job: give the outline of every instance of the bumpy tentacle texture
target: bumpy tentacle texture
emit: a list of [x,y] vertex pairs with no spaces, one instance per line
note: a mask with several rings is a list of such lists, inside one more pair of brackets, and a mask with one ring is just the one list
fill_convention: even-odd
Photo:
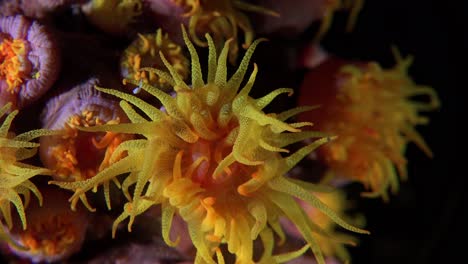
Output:
[[[162,205],[162,232],[164,240],[171,246],[178,242],[168,238],[174,213],[180,215],[187,223],[190,236],[198,252],[194,263],[215,263],[214,255],[219,263],[225,263],[218,245],[226,244],[229,251],[236,256],[238,263],[253,263],[253,241],[258,238],[265,242],[265,250],[260,262],[266,263],[283,262],[300,255],[310,247],[321,264],[325,262],[315,239],[315,227],[293,197],[306,201],[321,211],[342,227],[358,233],[369,233],[346,223],[312,194],[298,181],[292,182],[283,175],[306,155],[331,139],[326,137],[319,138],[309,145],[286,157],[281,157],[280,152],[288,152],[284,146],[307,137],[317,137],[318,133],[302,132],[298,127],[311,124],[288,123],[276,117],[288,118],[293,111],[288,111],[283,114],[266,114],[261,110],[278,94],[292,91],[287,88],[255,100],[248,96],[249,92],[253,86],[257,72],[256,64],[247,82],[241,87],[251,57],[260,40],[254,41],[247,51],[238,69],[228,81],[226,74],[226,63],[229,41],[224,47],[218,58],[212,38],[207,34],[209,49],[208,78],[203,80],[198,56],[184,29],[184,38],[191,55],[192,65],[192,85],[186,84],[162,55],[163,60],[172,76],[168,76],[155,69],[154,72],[174,83],[175,98],[147,84],[141,84],[141,88],[159,99],[164,107],[163,111],[140,100],[134,96],[109,89],[98,89],[104,92],[115,95],[135,106],[148,117],[138,114],[127,103],[125,109],[133,124],[108,125],[88,129],[140,134],[145,138],[122,143],[115,152],[125,151],[128,155],[88,181],[58,184],[62,187],[76,191],[71,202],[75,202],[80,198],[85,201],[85,192],[120,174],[129,173],[122,187],[129,197],[128,186],[134,184],[134,193],[121,215],[114,224],[114,233],[118,224],[129,217],[129,230],[135,217],[154,205]],[[285,238],[278,221],[281,216],[289,217],[296,225],[307,241],[307,245],[295,252],[283,255],[273,256],[273,231]],[[126,81],[138,84],[134,79]]]
[[[320,126],[325,131],[339,135],[339,139],[321,149],[328,164],[334,173],[363,183],[370,191],[362,195],[369,197],[381,197],[387,201],[389,188],[393,193],[398,192],[399,184],[398,173],[403,180],[407,178],[405,151],[408,142],[414,142],[427,156],[432,157],[432,153],[422,137],[413,127],[429,123],[429,119],[420,113],[437,109],[440,105],[436,92],[430,87],[415,84],[408,75],[407,71],[412,62],[411,56],[403,60],[396,51],[397,65],[391,69],[383,69],[376,63],[370,63],[364,66],[347,65],[342,68],[342,72],[348,77],[336,96],[337,100],[336,104],[332,106],[324,106],[327,110],[336,114],[337,120],[324,121]],[[427,97],[426,102],[418,101],[413,97]]]
[[[10,111],[11,103],[9,103],[0,109],[0,118],[4,120],[0,126],[0,222],[0,240],[6,240],[16,246],[5,232],[4,227],[2,222],[5,221],[6,226],[11,229],[13,225],[11,211],[11,205],[14,206],[20,218],[24,229],[26,229],[26,219],[24,209],[29,201],[32,192],[39,200],[42,204],[42,198],[41,194],[37,188],[29,179],[39,174],[46,175],[51,173],[46,169],[32,166],[21,162],[23,160],[31,157],[36,153],[37,143],[30,142],[28,141],[48,133],[43,130],[36,130],[28,132],[15,136],[9,130],[11,124],[14,118],[18,114],[18,110],[13,111],[5,116],[6,113]],[[24,204],[21,197],[24,196]]]
[[175,3],[187,9],[186,15],[190,17],[189,26],[189,31],[194,43],[204,48],[208,45],[206,41],[202,40],[199,36],[208,32],[212,34],[217,45],[221,44],[226,40],[232,38],[235,42],[230,46],[229,59],[231,63],[235,62],[238,52],[238,46],[237,42],[238,36],[238,27],[244,32],[244,38],[243,47],[247,48],[251,45],[254,38],[254,32],[249,19],[243,11],[247,11],[261,13],[274,16],[280,16],[275,12],[262,7],[253,5],[241,0],[175,0]]

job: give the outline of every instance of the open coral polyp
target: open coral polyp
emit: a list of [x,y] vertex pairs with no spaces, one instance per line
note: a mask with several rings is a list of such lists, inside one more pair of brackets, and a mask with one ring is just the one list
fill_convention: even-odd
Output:
[[[310,246],[320,263],[325,263],[322,254],[317,245],[314,232],[320,232],[297,203],[294,197],[308,202],[346,229],[361,233],[368,232],[348,225],[309,191],[311,185],[285,177],[285,173],[293,167],[306,155],[331,139],[318,132],[312,131],[301,132],[300,128],[311,123],[285,123],[287,119],[310,108],[301,106],[278,114],[267,114],[262,111],[274,98],[283,93],[292,94],[292,89],[278,89],[258,99],[250,98],[249,93],[253,86],[257,72],[256,64],[246,83],[241,87],[251,57],[260,40],[253,42],[241,62],[236,72],[228,80],[226,63],[230,41],[226,42],[218,58],[214,43],[210,36],[206,35],[209,47],[207,82],[203,80],[198,55],[184,30],[185,41],[192,57],[192,85],[187,85],[162,54],[162,59],[171,74],[155,69],[142,69],[154,72],[172,84],[176,93],[173,97],[152,86],[133,80],[125,80],[137,85],[160,100],[165,110],[159,109],[131,95],[108,89],[98,89],[124,99],[121,104],[132,123],[86,128],[90,131],[109,131],[121,133],[141,134],[143,138],[123,142],[115,151],[111,159],[123,151],[128,155],[87,181],[70,183],[53,183],[76,192],[71,198],[73,207],[80,198],[90,209],[85,192],[113,179],[119,174],[129,173],[122,184],[123,191],[130,201],[124,206],[124,211],[114,223],[114,233],[120,222],[130,217],[129,230],[135,217],[154,205],[162,205],[162,235],[167,244],[174,245],[178,242],[169,237],[173,216],[178,213],[187,224],[189,233],[197,252],[194,263],[214,263],[213,254],[219,263],[225,263],[219,245],[227,244],[227,250],[235,255],[238,263],[253,263],[253,241],[259,238],[263,241],[264,249],[263,255],[257,261],[264,263],[284,262],[301,254]],[[284,235],[279,223],[281,216],[287,216],[298,227],[308,244],[297,251],[280,255],[272,255],[275,243],[274,232],[284,241]],[[306,138],[318,138],[311,144],[286,157],[280,155],[289,151],[283,147]],[[146,117],[135,111],[129,104],[136,106]],[[135,185],[132,196],[128,191],[131,185]]]
[[[11,123],[19,110],[15,110],[3,117],[11,108],[12,103],[8,103],[0,109],[0,118],[4,118],[0,128],[0,240],[4,239],[11,242],[3,227],[3,220],[10,230],[13,224],[11,212],[11,203],[14,206],[20,218],[23,228],[26,229],[26,218],[24,210],[25,206],[29,203],[31,192],[39,199],[42,204],[42,198],[41,194],[37,188],[29,179],[40,174],[46,175],[51,173],[46,169],[33,166],[20,162],[35,155],[38,145],[39,144],[28,141],[47,133],[41,130],[35,130],[15,136],[9,130]],[[21,194],[24,198],[24,203],[20,196]],[[17,246],[12,241],[11,246]]]
[[[331,172],[338,177],[360,182],[370,191],[363,194],[369,197],[381,197],[387,200],[389,188],[394,194],[399,188],[398,174],[402,179],[406,178],[406,164],[405,151],[407,143],[413,142],[431,158],[432,153],[422,137],[416,130],[414,126],[427,124],[430,120],[420,113],[437,109],[440,104],[435,90],[430,87],[415,84],[413,80],[409,77],[407,71],[412,62],[412,57],[403,59],[396,53],[397,65],[390,69],[384,69],[375,62],[348,64],[339,63],[339,67],[331,66],[334,62],[330,61],[319,67],[334,68],[335,74],[330,76],[335,80],[331,87],[322,90],[319,96],[312,98],[305,96],[301,97],[299,104],[322,103],[322,107],[316,111],[304,114],[299,119],[303,121],[314,120],[318,121],[317,126],[323,131],[338,135],[338,139],[320,149],[318,155],[329,167]],[[306,82],[302,89],[304,93],[314,92]],[[425,97],[427,101],[419,101],[415,98]]]

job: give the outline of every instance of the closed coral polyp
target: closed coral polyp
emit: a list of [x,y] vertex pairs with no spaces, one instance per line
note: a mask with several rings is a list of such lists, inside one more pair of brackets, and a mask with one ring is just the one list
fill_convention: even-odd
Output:
[[[173,216],[178,213],[187,224],[189,234],[197,251],[194,263],[215,263],[214,254],[219,263],[225,263],[219,246],[226,243],[228,251],[235,255],[238,263],[253,263],[253,241],[259,238],[264,242],[264,252],[259,262],[266,263],[285,262],[301,254],[310,247],[321,264],[325,262],[314,238],[314,226],[293,197],[297,197],[310,203],[346,229],[361,233],[368,233],[346,223],[302,186],[302,182],[289,180],[283,175],[306,155],[331,139],[318,132],[301,132],[300,128],[311,123],[285,123],[288,118],[309,108],[296,108],[277,114],[266,114],[261,110],[280,94],[286,93],[291,94],[292,89],[278,89],[256,100],[248,95],[253,86],[257,72],[256,65],[245,85],[241,87],[251,57],[260,40],[253,42],[233,76],[228,81],[226,64],[230,41],[226,42],[218,58],[212,38],[207,34],[209,47],[208,72],[206,83],[202,77],[201,66],[195,49],[184,30],[183,35],[192,58],[192,83],[189,87],[162,54],[162,59],[170,74],[157,69],[143,69],[154,72],[174,85],[175,98],[148,84],[140,84],[141,88],[159,99],[164,107],[163,111],[131,95],[109,89],[98,89],[124,99],[121,104],[132,123],[91,127],[87,131],[106,131],[141,134],[143,139],[130,140],[121,144],[113,155],[126,151],[126,156],[92,178],[82,182],[66,183],[52,182],[62,187],[76,192],[70,199],[73,207],[79,199],[89,207],[84,193],[114,179],[118,174],[129,173],[122,184],[123,192],[130,201],[124,206],[124,211],[114,223],[114,234],[119,223],[130,217],[129,230],[135,217],[154,205],[162,205],[162,236],[168,245],[177,245],[169,237]],[[294,252],[278,255],[273,254],[274,243],[273,232],[285,239],[278,219],[283,216],[288,217],[295,223],[307,242],[306,246]],[[313,143],[286,157],[281,157],[280,152],[289,152],[283,147],[306,138],[318,138]],[[133,104],[145,114],[147,118],[136,112],[129,103]],[[127,189],[135,184],[132,196]],[[138,85],[136,80],[125,81]]]
[[81,181],[91,178],[114,162],[125,156],[125,152],[115,156],[112,162],[111,158],[120,144],[131,137],[131,135],[111,132],[87,132],[82,130],[83,128],[109,124],[117,124],[128,120],[123,111],[120,110],[116,102],[102,96],[93,86],[99,82],[97,78],[91,78],[72,89],[49,100],[42,114],[43,127],[51,131],[55,131],[55,135],[41,138],[40,157],[46,167],[54,171],[54,179],[58,181]]
[[26,54],[26,50],[27,46],[25,41],[20,39],[16,39],[12,40],[8,39],[4,39],[2,43],[0,43],[0,79],[5,79],[8,86],[7,89],[10,93],[14,94],[18,92],[19,85],[23,83],[26,74],[25,69],[27,61]]
[[79,250],[84,240],[89,220],[89,212],[82,208],[77,212],[74,212],[69,209],[67,199],[67,193],[62,189],[46,187],[41,189],[44,199],[44,206],[34,202],[29,206],[26,212],[26,216],[30,222],[27,229],[23,230],[15,226],[9,233],[13,240],[26,248],[19,250],[15,248],[11,248],[16,254],[30,260],[35,263],[44,262],[53,262],[62,260]]
[[40,222],[36,222],[29,226],[26,232],[20,236],[19,241],[28,248],[28,251],[32,254],[37,254],[40,252],[47,256],[53,256],[58,255],[67,248],[67,246],[75,241],[77,236],[75,230],[69,228],[72,222],[67,215],[60,215],[54,214],[42,218]]
[[86,109],[81,115],[75,115],[71,116],[65,126],[62,137],[61,143],[50,147],[51,159],[54,160],[52,168],[56,173],[57,176],[67,180],[84,180],[94,176],[98,172],[109,166],[109,160],[116,147],[125,140],[127,136],[110,132],[105,133],[93,134],[79,131],[78,127],[86,127],[98,125],[120,123],[119,119],[107,121],[100,120],[96,114]]

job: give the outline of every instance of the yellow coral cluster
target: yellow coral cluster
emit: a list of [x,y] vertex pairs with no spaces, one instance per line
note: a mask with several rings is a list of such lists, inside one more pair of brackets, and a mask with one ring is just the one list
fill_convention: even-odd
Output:
[[181,47],[175,43],[169,38],[167,33],[163,34],[161,29],[158,29],[156,34],[147,34],[143,35],[139,34],[139,38],[132,43],[123,53],[121,61],[121,71],[124,78],[134,79],[157,87],[163,90],[169,90],[170,85],[165,80],[154,73],[149,71],[141,71],[141,68],[150,67],[160,69],[164,69],[164,64],[160,58],[159,53],[161,51],[184,81],[189,76],[189,61],[184,55]]
[[[301,254],[310,246],[319,263],[324,264],[324,259],[316,239],[320,232],[293,198],[298,198],[307,202],[322,212],[343,228],[360,233],[369,233],[347,224],[310,192],[312,185],[286,177],[285,173],[295,166],[302,158],[321,145],[333,139],[315,131],[301,131],[300,127],[312,125],[308,122],[298,123],[286,123],[286,119],[311,108],[299,107],[277,114],[267,114],[262,111],[274,98],[283,93],[291,94],[293,90],[284,88],[275,90],[261,98],[256,99],[249,97],[257,72],[256,64],[246,83],[241,86],[255,48],[261,40],[254,41],[247,51],[236,72],[228,80],[226,64],[230,42],[226,42],[219,56],[210,35],[206,35],[209,49],[207,78],[204,82],[198,56],[184,29],[184,38],[192,59],[192,82],[189,87],[161,53],[161,57],[170,74],[157,69],[142,69],[154,72],[173,86],[177,95],[173,97],[152,86],[132,80],[126,81],[137,85],[157,98],[164,107],[163,111],[134,96],[114,90],[98,88],[103,92],[122,98],[121,105],[132,123],[87,128],[86,131],[107,131],[142,135],[141,139],[129,140],[119,145],[112,156],[111,161],[124,151],[128,155],[86,181],[69,183],[57,182],[52,183],[75,192],[71,199],[73,208],[80,199],[89,209],[93,209],[86,199],[86,192],[111,181],[117,183],[129,200],[113,226],[114,234],[118,224],[129,217],[129,230],[135,217],[155,205],[162,205],[162,236],[168,245],[177,245],[169,236],[173,217],[176,213],[187,223],[189,234],[197,251],[194,263],[215,263],[214,256],[220,264],[225,262],[219,245],[226,244],[228,251],[235,255],[238,263],[275,263],[284,262]],[[297,251],[280,255],[272,255],[275,243],[274,232],[284,241],[285,236],[279,223],[279,217],[288,217],[297,227],[308,243]],[[289,155],[286,146],[307,138],[317,138],[312,143]],[[264,251],[260,259],[255,260],[253,254],[253,242],[259,238],[263,243]],[[128,173],[122,184],[117,181],[116,176]],[[136,106],[143,115],[133,109],[130,104]],[[130,186],[134,187],[132,196],[129,190]],[[109,196],[109,190],[105,188],[105,196]]]
[[[329,166],[338,176],[345,176],[363,183],[370,192],[363,194],[366,196],[388,198],[388,188],[395,193],[399,186],[398,176],[394,166],[398,169],[398,173],[404,180],[406,176],[406,159],[404,155],[405,149],[408,142],[413,142],[431,158],[433,154],[419,133],[415,130],[414,126],[428,123],[429,119],[421,115],[421,112],[434,110],[439,107],[439,100],[434,90],[430,87],[415,84],[408,75],[407,71],[412,61],[411,57],[404,59],[397,55],[397,65],[391,69],[383,69],[376,63],[370,63],[364,66],[347,65],[342,68],[342,72],[348,76],[337,94],[338,105],[336,107],[339,121],[328,120],[321,124],[325,131],[339,135],[339,139],[325,146],[322,150]],[[417,101],[412,98],[423,96],[428,98],[427,102]]]
[[23,82],[25,77],[26,59],[25,57],[26,53],[26,44],[24,40],[18,39],[4,39],[0,44],[0,78],[6,81],[7,85],[7,89],[10,93],[15,94],[19,92],[19,87]]

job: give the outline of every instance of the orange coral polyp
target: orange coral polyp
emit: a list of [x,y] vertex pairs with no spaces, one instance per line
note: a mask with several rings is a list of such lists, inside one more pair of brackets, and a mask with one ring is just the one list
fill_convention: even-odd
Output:
[[25,41],[20,39],[4,39],[2,43],[0,43],[0,79],[5,79],[8,86],[7,90],[11,93],[14,94],[18,92],[18,87],[24,82],[24,78],[26,78],[25,65],[27,58],[25,58],[26,54],[26,50],[27,46]]
[[92,177],[110,165],[110,158],[117,146],[129,137],[125,135],[111,132],[101,133],[88,133],[79,130],[79,127],[86,127],[105,124],[115,124],[120,122],[119,118],[105,122],[101,120],[91,111],[86,110],[80,115],[71,116],[65,127],[64,132],[60,140],[60,144],[51,147],[50,152],[54,170],[57,176],[67,181],[75,181],[84,180]]
[[[191,85],[186,84],[162,54],[161,58],[170,74],[157,69],[144,69],[154,72],[174,84],[175,96],[171,96],[156,88],[146,84],[140,84],[142,89],[159,99],[164,107],[163,111],[134,96],[111,89],[97,89],[124,99],[120,104],[132,123],[89,127],[86,131],[107,131],[142,135],[142,139],[130,140],[119,145],[111,158],[122,153],[128,154],[90,179],[80,182],[66,183],[52,182],[57,185],[75,192],[71,199],[72,207],[80,200],[91,209],[85,193],[101,185],[107,186],[111,180],[117,181],[116,176],[129,173],[122,184],[118,183],[129,200],[122,213],[116,220],[113,227],[114,236],[119,223],[129,218],[129,231],[136,216],[143,213],[153,205],[162,205],[162,237],[168,245],[176,245],[178,240],[172,241],[169,236],[174,215],[180,215],[187,225],[190,238],[198,251],[194,263],[215,263],[214,256],[220,264],[225,262],[219,244],[226,244],[228,251],[235,255],[238,263],[253,263],[253,241],[259,238],[264,242],[265,250],[259,262],[264,263],[284,262],[303,254],[310,246],[320,264],[325,262],[314,238],[314,226],[293,198],[297,197],[312,204],[344,228],[361,233],[368,232],[349,225],[312,195],[299,181],[290,181],[284,174],[310,152],[331,139],[318,132],[306,131],[302,132],[299,128],[311,123],[285,123],[288,118],[309,108],[297,108],[278,114],[266,114],[261,110],[280,94],[291,93],[291,89],[278,89],[258,99],[250,98],[249,93],[254,84],[258,68],[255,64],[253,71],[245,84],[241,86],[249,65],[249,61],[260,40],[253,42],[231,78],[227,78],[227,59],[229,48],[229,40],[218,57],[213,39],[207,34],[209,49],[207,79],[203,80],[198,54],[183,29],[183,36],[192,58],[192,68]],[[288,217],[297,225],[307,242],[306,246],[296,251],[280,255],[273,255],[273,232],[284,238],[278,219],[283,216]],[[286,157],[280,155],[286,145],[300,141],[306,138],[319,138],[311,144]],[[135,111],[130,104],[139,108],[145,116]],[[133,196],[127,190],[134,184]],[[136,80],[126,80],[131,83],[139,85]]]
[[[336,91],[335,97],[322,107],[322,113],[333,113],[333,116],[317,124],[321,130],[338,135],[338,139],[320,149],[320,156],[326,163],[335,175],[357,181],[362,183],[368,191],[362,194],[368,197],[381,197],[388,200],[388,190],[394,193],[398,191],[399,185],[399,177],[406,180],[406,159],[404,155],[407,143],[414,142],[427,156],[431,157],[432,153],[422,137],[413,127],[428,123],[428,118],[423,116],[421,112],[436,110],[439,106],[439,102],[436,92],[430,87],[415,84],[408,75],[407,71],[412,61],[411,57],[403,59],[396,53],[397,62],[396,66],[390,69],[383,69],[376,63],[370,63],[363,65],[347,65],[342,67],[339,87],[333,87]],[[426,101],[417,101],[412,99],[416,96],[426,97]]]
[[82,231],[71,228],[73,220],[68,219],[69,215],[65,214],[63,215],[52,215],[41,219],[41,222],[34,223],[28,227],[28,231],[19,236],[19,242],[27,247],[29,252],[33,254],[37,254],[40,252],[48,256],[58,255],[67,250],[69,246],[73,244],[79,235],[77,234]]

